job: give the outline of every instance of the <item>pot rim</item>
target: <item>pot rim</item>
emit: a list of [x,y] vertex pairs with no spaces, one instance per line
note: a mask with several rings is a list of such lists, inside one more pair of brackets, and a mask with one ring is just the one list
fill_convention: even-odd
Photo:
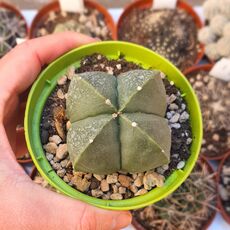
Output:
[[[149,8],[153,1],[155,0],[137,0],[133,2],[132,2],[125,7],[124,10],[120,16],[117,25],[117,37],[119,37],[118,35],[120,26],[121,26],[123,18],[127,16],[129,13],[129,12],[135,8]],[[177,3],[177,8],[180,8],[184,10],[190,15],[192,16],[196,25],[197,29],[201,29],[203,26],[203,24],[199,16],[195,11],[191,5],[187,2],[182,0],[178,0]],[[194,65],[199,63],[202,59],[204,55],[204,45],[202,44],[198,41],[199,45],[199,49],[200,48],[197,54],[197,56],[194,62]]]
[[[114,21],[111,15],[106,8],[97,2],[95,1],[88,0],[84,0],[86,6],[90,8],[94,8],[104,15],[106,24],[111,33],[112,38],[113,40],[117,40],[117,35],[116,26]],[[43,6],[38,12],[34,18],[32,22],[30,31],[29,36],[30,39],[34,38],[34,32],[36,31],[36,27],[39,22],[40,22],[42,18],[50,12],[55,10],[59,10],[60,12],[60,6],[59,1],[55,0],[55,1],[49,3]]]
[[[215,171],[212,166],[204,157],[200,156],[199,160],[197,162],[200,166],[203,163],[207,165],[208,171],[209,169],[210,174],[213,173],[215,173]],[[213,209],[213,213],[202,228],[202,230],[207,230],[214,220],[216,216],[217,212],[217,210],[214,210]],[[145,230],[145,228],[136,220],[137,219],[133,217],[132,221],[132,225],[134,226],[136,230]],[[216,197],[216,207],[217,209],[219,208],[218,205],[218,194]],[[215,189],[216,189],[216,193],[218,190],[217,183]],[[216,182],[217,175],[215,175],[214,180]]]
[[[91,204],[105,209],[122,210],[129,210],[143,207],[158,201],[171,193],[187,178],[194,166],[199,154],[202,140],[202,119],[200,110],[198,100],[190,84],[180,71],[164,58],[150,50],[144,47],[131,43],[116,41],[109,41],[89,44],[73,50],[62,56],[49,65],[40,75],[32,87],[27,102],[24,125],[27,145],[32,158],[40,174],[54,187],[64,194]],[[191,155],[186,164],[184,170],[175,170],[166,181],[162,188],[156,188],[150,191],[145,195],[119,201],[98,199],[79,192],[68,185],[54,172],[46,158],[40,140],[40,120],[42,111],[45,103],[49,95],[56,86],[56,81],[67,67],[72,65],[84,57],[94,53],[100,53],[110,58],[118,58],[121,53],[125,55],[127,61],[132,61],[143,65],[144,68],[154,67],[162,71],[168,75],[169,80],[173,80],[182,91],[186,91],[185,98],[188,104],[190,110],[191,124],[193,135],[193,143],[191,147]]]
[[[191,67],[186,69],[183,73],[187,78],[187,75],[192,73],[197,72],[201,70],[208,71],[212,70],[210,69],[215,65],[212,63],[207,63],[209,64],[205,64],[196,66],[195,65]],[[207,160],[214,160],[219,161],[223,159],[230,150],[228,150],[228,151],[219,156],[209,156],[205,154],[201,154],[203,155],[201,156]]]
[[[226,211],[222,202],[222,200],[220,196],[219,188],[218,186],[218,206],[220,210],[220,213],[227,223],[230,224],[230,216]],[[221,161],[218,167],[217,176],[217,185],[219,186],[220,182],[222,169],[224,165],[224,163],[230,156],[230,151],[229,151],[225,154],[224,158]]]

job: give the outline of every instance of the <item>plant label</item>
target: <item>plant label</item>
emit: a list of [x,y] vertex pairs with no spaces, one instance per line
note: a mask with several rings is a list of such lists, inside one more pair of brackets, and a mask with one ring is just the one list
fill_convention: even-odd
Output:
[[69,12],[77,13],[78,12],[83,12],[84,10],[84,1],[82,0],[59,0],[60,6],[62,11]]
[[163,9],[175,9],[177,5],[177,0],[154,0],[152,5],[152,9],[156,10]]
[[215,64],[211,70],[209,74],[214,77],[225,81],[230,81],[230,59],[224,58],[223,58]]
[[26,39],[24,38],[16,38],[16,41],[17,45],[18,45],[26,41]]

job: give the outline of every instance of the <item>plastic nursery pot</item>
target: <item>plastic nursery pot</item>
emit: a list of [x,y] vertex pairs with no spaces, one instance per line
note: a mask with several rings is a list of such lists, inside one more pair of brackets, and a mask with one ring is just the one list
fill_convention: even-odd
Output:
[[[218,192],[218,206],[220,210],[220,212],[221,214],[228,224],[230,224],[230,216],[226,211],[223,205],[222,200],[220,196],[220,192]],[[225,156],[220,163],[218,169],[217,179],[217,183],[219,186],[221,179],[221,175],[223,167],[225,162],[230,156],[230,151],[226,153]]]
[[[212,223],[215,218],[217,211],[218,210],[213,210],[213,214],[210,217],[202,227],[201,230],[207,230]],[[212,167],[206,159],[201,156],[199,160],[198,162],[197,160],[197,163],[198,165],[205,164],[207,165],[207,168],[210,174],[213,174],[214,172],[213,168]],[[137,219],[133,217],[132,222],[132,224],[136,230],[145,230],[145,228],[136,220]],[[216,206],[218,206],[218,202],[217,201]],[[215,190],[216,188],[216,192],[217,190],[217,186],[216,186]]]
[[[183,72],[185,76],[187,76],[194,73],[194,74],[200,71],[205,71],[209,72],[212,69],[213,65],[214,64],[207,64],[203,65],[195,66],[189,68]],[[205,154],[201,154],[203,155],[201,156],[207,160],[222,160],[225,156],[227,154],[223,154],[219,156],[209,156]]]
[[16,130],[16,152],[17,162],[23,164],[32,162],[32,160],[31,158],[25,159],[21,159],[21,157],[23,157],[27,152],[28,154],[28,151],[25,138],[25,132],[24,127],[17,127]]
[[[154,1],[155,0],[137,0],[133,2],[126,6],[118,21],[117,26],[117,31],[119,31],[119,29],[122,23],[124,17],[126,17],[132,10],[136,8],[141,9],[146,9],[151,7]],[[203,24],[200,18],[196,12],[194,11],[193,7],[186,2],[181,0],[178,0],[177,4],[177,8],[179,8],[185,10],[188,14],[192,16],[197,27],[197,29],[199,29],[203,27]],[[198,64],[202,59],[204,55],[204,46],[203,44],[199,44],[199,51],[196,60],[194,64]]]
[[[179,70],[168,61],[159,55],[148,49],[141,46],[130,43],[115,41],[109,41],[105,42],[101,42],[88,45],[75,49],[64,55],[52,63],[42,72],[37,80],[32,87],[28,98],[25,116],[25,128],[27,145],[32,158],[40,174],[53,186],[63,193],[69,196],[99,207],[107,209],[120,210],[129,210],[143,207],[160,200],[172,193],[188,176],[193,168],[198,157],[202,140],[202,122],[201,113],[197,97],[189,83]],[[192,128],[193,142],[191,148],[191,155],[186,164],[184,170],[176,170],[166,181],[163,187],[154,189],[146,194],[141,196],[119,201],[98,199],[84,194],[74,189],[65,183],[55,172],[47,160],[43,150],[40,138],[40,123],[42,111],[46,101],[50,94],[54,90],[57,81],[67,69],[69,67],[74,65],[76,67],[80,66],[80,61],[84,56],[99,53],[110,59],[118,59],[121,54],[124,55],[125,59],[142,65],[145,69],[152,68],[160,70],[166,74],[169,80],[174,81],[175,85],[181,90],[187,103],[190,114],[190,120]]]
[[[89,8],[95,9],[101,13],[105,18],[105,21],[108,28],[111,31],[112,39],[115,40],[117,39],[117,35],[115,22],[110,14],[107,9],[100,4],[95,1],[88,0],[84,0],[85,4],[86,7]],[[37,28],[38,23],[48,14],[53,11],[60,11],[60,6],[58,1],[54,1],[46,5],[42,8],[39,11],[35,17],[32,22],[29,36],[30,38],[34,38],[35,36],[35,32]]]
[[29,28],[26,21],[24,17],[20,11],[21,10],[17,9],[14,5],[8,3],[2,2],[0,2],[0,8],[4,8],[15,13],[15,14],[24,20],[26,28],[27,34],[27,38],[29,35]]

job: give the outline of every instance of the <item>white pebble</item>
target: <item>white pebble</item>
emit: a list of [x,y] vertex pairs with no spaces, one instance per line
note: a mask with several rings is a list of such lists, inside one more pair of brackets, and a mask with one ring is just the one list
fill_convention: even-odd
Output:
[[137,88],[138,91],[141,91],[142,89],[141,85],[140,87],[139,85]]
[[105,102],[107,105],[111,105],[111,101],[108,99],[107,98]]
[[170,120],[170,123],[177,123],[179,121],[180,115],[181,114],[177,113],[175,115],[174,114]]
[[136,122],[132,122],[132,126],[135,127],[137,127],[137,123]]
[[184,168],[185,164],[185,162],[184,161],[180,161],[177,165],[177,169],[181,169]]

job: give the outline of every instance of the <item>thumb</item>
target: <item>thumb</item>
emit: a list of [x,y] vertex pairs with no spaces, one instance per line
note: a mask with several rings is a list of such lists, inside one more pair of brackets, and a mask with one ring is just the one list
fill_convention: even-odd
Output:
[[[130,224],[131,220],[131,213],[124,211],[110,211],[97,208],[84,203],[83,202],[74,200],[70,198],[43,188],[36,184],[32,184],[35,188],[27,190],[29,194],[27,194],[27,199],[28,203],[25,205],[30,209],[30,213],[33,209],[33,219],[32,217],[28,224],[28,217],[26,222],[26,226],[33,226],[32,229],[38,229],[61,230],[65,229],[70,230],[111,230],[115,229],[117,230],[125,227]],[[31,196],[31,199],[28,199],[28,196]],[[34,220],[39,220],[39,224],[38,222]],[[24,195],[25,197],[25,190]]]

